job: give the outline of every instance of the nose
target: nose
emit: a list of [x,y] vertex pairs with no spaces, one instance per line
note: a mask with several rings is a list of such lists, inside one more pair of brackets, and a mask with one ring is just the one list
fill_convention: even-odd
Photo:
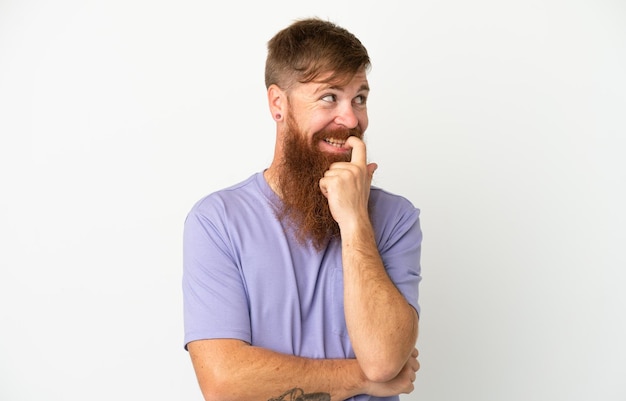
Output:
[[339,125],[344,126],[349,129],[356,128],[358,125],[358,119],[352,104],[344,104],[337,110],[337,114],[335,118],[335,122]]

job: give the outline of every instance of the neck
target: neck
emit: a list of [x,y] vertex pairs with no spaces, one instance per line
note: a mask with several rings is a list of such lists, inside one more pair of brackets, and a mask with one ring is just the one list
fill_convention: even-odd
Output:
[[278,172],[276,167],[272,162],[272,165],[264,171],[264,178],[274,193],[276,193],[279,197],[283,197],[281,195],[281,191],[279,190],[278,181]]

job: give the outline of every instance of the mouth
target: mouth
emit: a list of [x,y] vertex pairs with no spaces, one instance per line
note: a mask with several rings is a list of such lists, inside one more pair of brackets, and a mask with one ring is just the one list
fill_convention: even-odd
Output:
[[336,148],[340,148],[339,149],[343,148],[346,142],[346,140],[344,139],[328,138],[324,138],[323,141],[327,144]]

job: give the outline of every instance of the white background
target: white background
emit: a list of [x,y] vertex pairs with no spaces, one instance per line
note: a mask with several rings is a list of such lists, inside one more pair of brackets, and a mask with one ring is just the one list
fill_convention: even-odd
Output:
[[245,178],[270,164],[275,130],[266,105],[263,72],[267,39],[298,17],[318,16],[344,25],[361,39],[371,54],[369,158],[379,164],[374,183],[410,198],[422,211],[423,245],[422,317],[419,344],[422,365],[414,394],[402,398],[417,401],[626,400],[626,259],[624,249],[626,163],[622,138],[626,132],[626,4],[619,0],[439,1],[392,1],[240,2],[178,1],[0,0],[0,400],[201,400],[182,337],[181,288],[181,231],[186,213],[199,197]]

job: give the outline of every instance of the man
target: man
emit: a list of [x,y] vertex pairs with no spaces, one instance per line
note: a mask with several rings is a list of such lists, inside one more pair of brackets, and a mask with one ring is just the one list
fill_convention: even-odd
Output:
[[417,209],[406,199],[370,186],[376,164],[366,162],[366,148],[362,138],[368,124],[367,108],[369,55],[359,40],[345,29],[318,19],[308,19],[295,22],[269,40],[266,67],[266,83],[269,108],[276,123],[275,155],[270,167],[241,183],[205,197],[194,206],[185,222],[183,288],[184,292],[185,340],[205,400],[342,400],[352,398],[362,400],[397,400],[399,394],[411,392],[418,367],[416,344],[418,328],[421,234]]

